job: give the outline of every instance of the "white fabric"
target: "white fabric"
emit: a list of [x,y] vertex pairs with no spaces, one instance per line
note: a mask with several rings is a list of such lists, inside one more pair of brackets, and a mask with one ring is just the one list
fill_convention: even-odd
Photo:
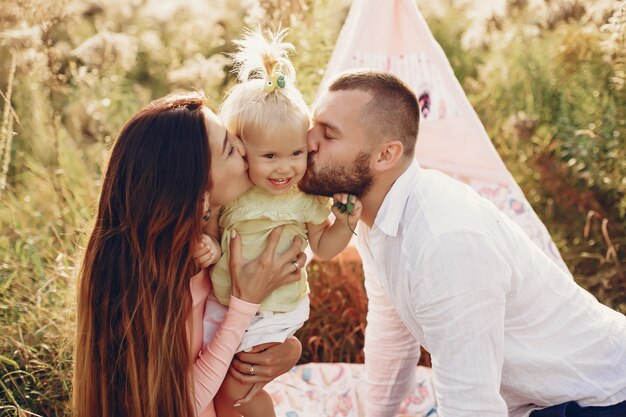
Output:
[[[295,309],[288,312],[280,313],[263,311],[259,311],[251,321],[250,325],[243,336],[237,352],[244,351],[264,343],[274,342],[283,343],[288,337],[293,336],[296,331],[301,328],[304,323],[309,318],[310,306],[309,297],[307,294],[299,303]],[[207,298],[203,323],[203,349],[213,338],[224,319],[228,307],[224,306],[212,294]]]
[[478,193],[492,201],[502,212],[519,224],[537,245],[561,267],[567,269],[547,230],[535,213],[495,149],[486,131],[458,81],[443,50],[433,36],[418,8],[415,0],[354,0],[339,36],[317,96],[326,90],[328,82],[345,70],[370,69],[389,72],[404,80],[414,91],[420,102],[420,124],[415,156],[422,166],[437,169],[472,186]]
[[395,183],[384,199],[371,230],[364,225],[359,226],[357,247],[363,260],[369,301],[368,325],[366,331],[366,369],[369,388],[365,409],[368,417],[393,416],[406,393],[410,391],[419,343],[431,353],[439,417],[526,416],[533,409],[575,400],[583,406],[611,405],[626,400],[626,317],[604,306],[574,282],[570,274],[561,268],[534,244],[520,227],[469,187],[434,170],[421,169],[415,161]]

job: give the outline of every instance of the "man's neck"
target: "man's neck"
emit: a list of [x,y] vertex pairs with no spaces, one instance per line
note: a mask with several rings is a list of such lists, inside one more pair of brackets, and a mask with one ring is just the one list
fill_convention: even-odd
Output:
[[411,160],[405,161],[400,161],[397,166],[375,177],[371,188],[365,195],[361,196],[361,202],[363,206],[361,220],[370,228],[372,227],[382,204],[386,196],[395,182],[406,170],[411,165]]

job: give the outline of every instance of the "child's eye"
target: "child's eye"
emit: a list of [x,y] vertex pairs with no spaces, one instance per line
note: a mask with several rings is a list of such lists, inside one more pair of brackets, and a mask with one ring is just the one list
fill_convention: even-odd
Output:
[[271,153],[270,153],[263,155],[263,157],[269,159],[273,159],[275,158],[275,154]]
[[297,150],[299,151],[295,151],[293,154],[293,156],[298,156],[303,154],[303,151]]

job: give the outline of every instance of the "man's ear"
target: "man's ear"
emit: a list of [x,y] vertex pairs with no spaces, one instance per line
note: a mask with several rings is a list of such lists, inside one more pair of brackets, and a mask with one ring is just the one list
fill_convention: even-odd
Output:
[[382,143],[376,149],[375,153],[376,159],[373,161],[374,165],[373,169],[378,172],[383,172],[395,167],[402,157],[403,156],[404,148],[402,142],[395,140]]

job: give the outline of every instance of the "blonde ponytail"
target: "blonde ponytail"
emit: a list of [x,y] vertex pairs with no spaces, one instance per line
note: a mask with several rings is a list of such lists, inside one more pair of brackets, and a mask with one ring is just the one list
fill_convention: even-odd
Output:
[[252,79],[259,79],[266,80],[270,78],[277,72],[283,75],[287,81],[295,83],[295,70],[293,65],[289,59],[289,53],[294,51],[294,47],[291,43],[283,42],[287,34],[287,29],[281,29],[276,32],[266,30],[264,33],[259,30],[253,31],[246,29],[242,38],[234,42],[238,47],[238,51],[230,55],[234,65],[233,73],[235,73],[239,82],[246,82]]
[[289,58],[289,54],[294,51],[293,45],[284,41],[287,34],[286,28],[274,32],[270,30],[262,31],[258,28],[255,32],[247,29],[241,39],[234,42],[239,50],[229,55],[233,64],[233,71],[238,81],[222,104],[219,114],[227,129],[245,141],[254,138],[260,138],[280,132],[290,131],[298,135],[306,132],[310,123],[309,110],[295,84],[296,78],[296,71]]

